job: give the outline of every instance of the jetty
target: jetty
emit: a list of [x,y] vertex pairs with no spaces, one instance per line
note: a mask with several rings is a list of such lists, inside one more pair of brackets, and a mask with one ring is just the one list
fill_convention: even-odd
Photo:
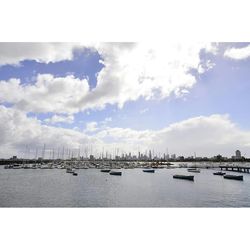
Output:
[[223,170],[226,171],[238,172],[245,173],[250,173],[250,167],[248,166],[228,166],[224,165],[226,166],[219,166],[219,167],[221,170],[222,172]]

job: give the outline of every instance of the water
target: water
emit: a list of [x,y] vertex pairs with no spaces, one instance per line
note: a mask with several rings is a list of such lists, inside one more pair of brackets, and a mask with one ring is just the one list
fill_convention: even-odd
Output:
[[244,174],[244,181],[227,180],[220,176],[214,176],[213,172],[217,170],[202,169],[200,173],[188,173],[195,176],[195,182],[183,180],[173,179],[173,174],[187,174],[186,169],[157,169],[154,174],[142,172],[142,169],[122,169],[122,176],[112,176],[107,173],[102,173],[97,169],[82,169],[78,170],[78,176],[67,174],[65,170],[55,169],[50,170],[48,169],[4,169],[0,166],[0,206],[3,207],[250,207],[250,174]]

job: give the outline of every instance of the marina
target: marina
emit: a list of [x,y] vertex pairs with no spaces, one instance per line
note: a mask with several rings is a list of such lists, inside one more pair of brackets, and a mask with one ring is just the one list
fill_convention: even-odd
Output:
[[[220,164],[211,164],[211,168],[208,168],[208,164],[197,164],[196,170],[201,169],[200,173],[193,172],[193,175],[187,175],[187,169],[190,168],[191,163],[184,166],[178,163],[174,163],[171,165],[165,165],[157,170],[153,168],[151,163],[121,162],[117,162],[98,164],[90,162],[65,162],[61,161],[53,164],[22,164],[14,166],[0,166],[0,186],[1,190],[0,197],[0,206],[3,207],[116,207],[250,207],[250,175],[247,173],[243,173],[241,178],[236,175],[229,175],[230,171],[213,171],[220,169]],[[217,178],[220,175],[225,178]]]

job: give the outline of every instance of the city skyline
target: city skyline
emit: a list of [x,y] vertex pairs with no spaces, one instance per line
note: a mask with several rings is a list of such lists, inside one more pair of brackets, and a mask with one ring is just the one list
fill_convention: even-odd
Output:
[[22,155],[15,155],[7,159],[0,158],[0,160],[38,160],[38,161],[45,160],[102,160],[133,161],[133,160],[137,161],[141,160],[142,161],[180,161],[184,160],[191,161],[193,160],[204,161],[212,160],[213,161],[227,160],[232,161],[249,161],[250,159],[245,156],[241,151],[237,149],[234,154],[228,157],[220,154],[215,155],[211,157],[204,156],[197,156],[195,151],[193,155],[186,156],[180,155],[175,154],[174,152],[170,153],[167,151],[163,153],[156,152],[150,149],[143,152],[139,151],[136,153],[120,151],[120,148],[113,149],[113,151],[105,151],[104,148],[102,152],[96,151],[91,147],[80,148],[76,150],[68,149],[70,148],[47,149],[45,144],[42,148],[33,150],[27,147],[25,151]]
[[105,150],[111,152],[115,149],[133,154],[151,149],[164,155],[167,149],[177,155],[190,156],[196,152],[197,156],[212,156],[220,154],[230,157],[238,148],[246,157],[250,157],[250,120],[246,109],[250,104],[249,92],[250,43],[145,44],[141,43],[97,43],[93,44],[73,43],[0,43],[0,158],[8,158],[14,155],[21,155],[28,147],[34,151],[44,145],[51,150],[65,147],[76,151],[89,145],[99,152]]

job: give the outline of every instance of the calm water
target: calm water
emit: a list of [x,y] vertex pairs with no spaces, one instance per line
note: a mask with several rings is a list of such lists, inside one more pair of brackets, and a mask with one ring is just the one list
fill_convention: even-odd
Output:
[[173,174],[188,174],[186,169],[157,169],[154,174],[145,173],[140,169],[132,169],[122,170],[122,176],[112,176],[106,173],[102,173],[96,169],[86,169],[78,170],[78,176],[67,174],[65,170],[54,169],[52,170],[28,169],[20,169],[12,170],[4,169],[1,165],[0,170],[0,206],[3,207],[250,207],[250,174],[244,174],[244,181],[227,180],[220,176],[214,176],[212,173],[217,170],[201,170],[201,173],[192,173],[195,177],[195,181],[193,182],[171,178]]

